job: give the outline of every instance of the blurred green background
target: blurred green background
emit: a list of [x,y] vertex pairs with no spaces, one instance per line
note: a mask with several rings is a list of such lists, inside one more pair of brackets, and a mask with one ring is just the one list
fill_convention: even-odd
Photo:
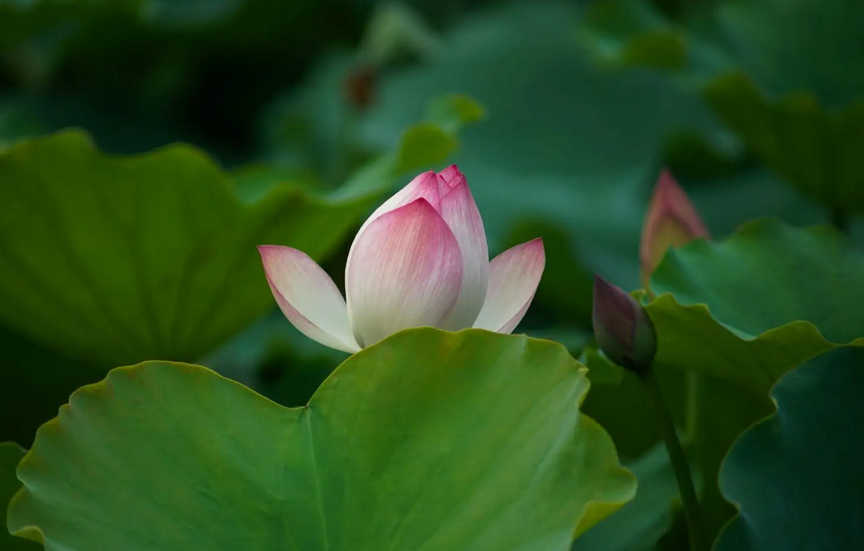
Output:
[[[373,204],[418,171],[456,161],[468,179],[485,220],[491,255],[538,234],[545,238],[548,265],[534,304],[518,331],[562,341],[577,355],[590,340],[591,274],[598,273],[628,290],[639,287],[638,241],[643,215],[659,171],[667,166],[692,198],[714,237],[723,238],[748,219],[773,215],[795,225],[833,223],[862,244],[864,197],[864,3],[856,0],[602,0],[574,2],[361,1],[149,0],[0,0],[0,151],[71,126],[88,132],[98,149],[109,154],[139,154],[177,142],[189,143],[212,157],[215,165],[187,149],[166,153],[179,158],[121,167],[88,150],[84,138],[65,137],[81,150],[61,163],[54,193],[75,226],[97,237],[112,233],[95,212],[75,214],[75,200],[92,178],[108,190],[115,179],[154,178],[165,195],[195,181],[223,180],[225,197],[196,196],[183,213],[211,213],[200,238],[212,244],[196,253],[219,261],[223,242],[253,253],[254,240],[304,228],[311,243],[323,231],[316,255],[338,282],[351,236]],[[302,404],[344,355],[302,338],[266,299],[266,282],[253,256],[243,257],[242,277],[226,266],[222,289],[229,312],[201,341],[187,346],[116,346],[117,353],[93,352],[99,339],[126,338],[98,333],[54,339],[77,324],[53,299],[26,308],[44,313],[36,322],[22,322],[12,257],[37,243],[19,238],[27,223],[46,224],[10,214],[0,230],[0,262],[7,262],[0,314],[0,342],[5,350],[0,371],[0,438],[29,446],[36,426],[53,416],[72,388],[100,379],[112,365],[154,359],[200,361],[287,405]],[[585,407],[613,435],[621,455],[637,472],[671,484],[669,473],[658,471],[655,435],[629,423],[642,406],[620,398],[635,392],[633,380],[608,385],[600,370]],[[155,251],[172,239],[170,210],[160,214],[157,202],[140,227]],[[98,288],[103,280],[120,280],[107,254],[85,279]],[[58,269],[36,265],[33,271],[48,270],[58,297],[77,292]],[[259,207],[282,225],[271,233],[254,233]],[[276,202],[273,194],[298,197],[321,208],[314,218],[292,202]],[[74,163],[93,154],[98,175]],[[37,189],[45,174],[35,170],[24,180]],[[47,146],[32,155],[50,164],[53,154]],[[195,320],[199,329],[211,323],[205,311]],[[13,164],[6,176],[24,171]],[[124,293],[121,284],[104,292]]]

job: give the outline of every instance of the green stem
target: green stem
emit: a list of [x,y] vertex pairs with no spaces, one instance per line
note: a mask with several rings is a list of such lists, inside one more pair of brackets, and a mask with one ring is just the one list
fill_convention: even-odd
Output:
[[649,368],[641,373],[642,379],[651,408],[655,411],[657,425],[666,446],[668,455],[676,476],[685,516],[687,522],[691,551],[707,551],[708,547],[705,541],[698,501],[689,466],[678,437],[674,423],[662,395],[660,387],[653,370]]

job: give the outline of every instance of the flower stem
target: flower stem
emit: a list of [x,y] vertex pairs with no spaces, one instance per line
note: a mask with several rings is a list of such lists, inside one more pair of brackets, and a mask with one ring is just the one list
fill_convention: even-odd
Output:
[[691,551],[707,551],[708,547],[705,540],[698,501],[689,466],[678,437],[674,423],[662,395],[661,390],[653,369],[650,368],[640,373],[646,392],[649,404],[655,413],[657,425],[665,444],[670,461],[675,472],[687,524]]

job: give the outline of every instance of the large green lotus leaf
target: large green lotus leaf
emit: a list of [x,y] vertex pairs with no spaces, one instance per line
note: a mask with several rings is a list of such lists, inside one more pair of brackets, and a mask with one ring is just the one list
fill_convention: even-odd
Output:
[[864,451],[860,430],[864,422],[864,407],[860,395],[864,382],[864,354],[861,349],[841,349],[822,356],[790,372],[781,379],[772,392],[777,408],[776,413],[748,430],[735,444],[724,462],[720,478],[723,494],[740,507],[740,514],[724,531],[715,547],[717,551],[745,551],[761,549],[798,549],[829,550],[858,548],[864,539],[864,479],[861,475],[861,458]]
[[[0,442],[0,513],[5,513],[8,502],[21,486],[15,474],[17,464],[25,454],[25,450],[13,442]],[[29,541],[14,537],[4,530],[0,532],[0,551],[12,551],[37,550],[39,546]]]
[[113,370],[104,381],[75,391],[56,419],[41,427],[33,447],[20,464],[18,474],[24,486],[9,508],[10,531],[45,542],[47,549],[328,549],[539,549],[567,549],[574,531],[580,533],[633,497],[635,478],[618,464],[612,442],[599,425],[578,411],[588,386],[584,368],[558,343],[473,330],[452,333],[423,328],[403,332],[349,358],[328,378],[305,407],[285,408],[201,366],[153,362]]
[[0,199],[5,209],[0,231],[0,297],[0,318],[6,325],[76,356],[92,358],[106,365],[157,357],[193,360],[269,309],[272,304],[255,258],[255,244],[270,242],[292,244],[317,257],[330,249],[369,206],[368,200],[329,202],[288,189],[276,191],[247,209],[233,193],[231,180],[210,160],[192,147],[173,146],[148,154],[131,157],[108,157],[96,150],[87,137],[78,132],[66,132],[14,146],[0,156]]
[[196,359],[273,307],[272,298],[263,281],[255,246],[263,242],[293,245],[317,259],[332,249],[410,165],[402,161],[407,154],[415,164],[421,161],[438,162],[454,147],[454,137],[427,122],[418,129],[409,129],[398,151],[376,161],[374,178],[337,196],[316,196],[289,184],[273,187],[259,200],[246,205],[235,192],[232,180],[201,152],[186,146],[171,146],[148,154],[117,158],[101,154],[80,132],[64,132],[42,139],[21,143],[0,154],[0,202],[5,206],[0,233],[0,320],[13,329],[67,353],[108,365],[151,358]]
[[863,345],[864,312],[858,306],[864,298],[864,289],[854,283],[864,280],[864,259],[840,234],[829,228],[796,229],[770,219],[744,225],[735,236],[723,242],[697,241],[668,253],[652,278],[652,287],[660,296],[645,306],[657,329],[658,345],[656,362],[661,373],[676,370],[695,374],[687,390],[691,407],[686,413],[689,454],[700,477],[710,531],[716,532],[735,511],[719,494],[716,477],[721,461],[731,444],[750,424],[771,412],[770,388],[782,374],[813,357],[840,345]]

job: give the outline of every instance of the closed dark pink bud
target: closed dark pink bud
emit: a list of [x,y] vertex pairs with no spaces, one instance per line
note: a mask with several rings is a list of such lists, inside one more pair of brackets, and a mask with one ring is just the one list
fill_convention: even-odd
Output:
[[625,368],[640,371],[650,368],[656,352],[656,337],[653,324],[642,306],[627,293],[618,287],[609,283],[599,276],[595,276],[594,284],[593,317],[594,332],[598,345],[611,360]]

